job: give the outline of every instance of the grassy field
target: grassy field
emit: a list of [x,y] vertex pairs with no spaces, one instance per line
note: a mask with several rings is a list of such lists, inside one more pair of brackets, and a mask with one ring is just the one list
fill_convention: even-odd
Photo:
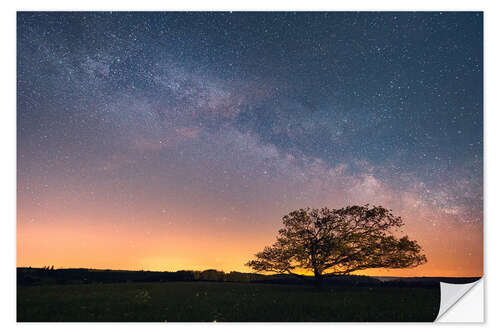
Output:
[[329,288],[319,291],[310,286],[257,284],[248,283],[186,282],[169,282],[165,283],[135,283],[35,286],[17,287],[17,320],[21,322],[32,321],[58,321],[85,322],[89,321],[190,322],[228,322],[317,321],[321,322],[340,321],[433,321],[438,312],[440,299],[439,289],[434,288],[362,287],[343,287]]

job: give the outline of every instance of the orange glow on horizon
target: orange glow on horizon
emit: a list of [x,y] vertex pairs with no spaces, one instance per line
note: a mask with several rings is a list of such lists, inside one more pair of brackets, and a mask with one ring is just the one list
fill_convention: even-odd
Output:
[[[57,268],[84,268],[165,271],[218,269],[227,272],[233,271],[248,272],[252,271],[243,264],[251,259],[255,253],[273,242],[278,226],[257,232],[252,230],[236,231],[225,227],[207,228],[197,227],[196,234],[190,227],[170,226],[157,227],[154,231],[140,226],[113,227],[109,224],[89,224],[82,220],[81,223],[63,224],[54,224],[18,223],[17,232],[17,267],[40,267],[53,265]],[[460,226],[443,223],[440,228],[427,232],[411,224],[405,229],[410,236],[418,240],[427,256],[429,262],[413,269],[373,269],[356,272],[353,274],[379,276],[481,276],[483,272],[482,257],[482,227],[471,225]]]

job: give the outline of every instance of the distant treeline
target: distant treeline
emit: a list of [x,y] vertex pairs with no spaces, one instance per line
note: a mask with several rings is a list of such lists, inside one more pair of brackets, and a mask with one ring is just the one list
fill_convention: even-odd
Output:
[[[313,278],[309,276],[292,276],[284,274],[267,275],[254,273],[243,273],[234,271],[227,273],[213,269],[201,271],[186,270],[182,270],[174,272],[109,270],[87,269],[83,268],[73,269],[55,269],[53,267],[35,268],[17,268],[17,285],[60,284],[114,283],[141,282],[196,281],[231,282],[278,283],[301,284],[313,282]],[[326,277],[325,283],[348,284],[358,284],[367,285],[380,284],[381,282],[377,279],[365,276],[346,276],[342,277]]]
[[[266,275],[254,273],[244,273],[233,271],[229,273],[212,269],[202,271],[184,270],[173,272],[110,270],[88,269],[84,268],[72,269],[55,269],[49,266],[42,268],[17,268],[17,282],[18,286],[60,284],[119,283],[154,282],[193,281],[232,282],[261,283],[296,284],[313,284],[313,277],[282,274]],[[415,278],[401,279],[383,282],[376,278],[367,276],[347,275],[345,276],[325,276],[324,284],[331,285],[388,286],[409,286],[438,287],[440,281],[452,283],[467,283],[477,280],[477,278]]]

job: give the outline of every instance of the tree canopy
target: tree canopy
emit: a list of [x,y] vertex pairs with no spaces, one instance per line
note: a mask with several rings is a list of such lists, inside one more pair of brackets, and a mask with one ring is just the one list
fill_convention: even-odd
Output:
[[308,208],[296,210],[283,217],[283,228],[279,230],[276,242],[255,255],[256,259],[249,261],[246,265],[257,271],[295,274],[298,269],[314,272],[317,282],[325,274],[343,275],[370,268],[404,268],[415,267],[427,261],[419,244],[414,240],[410,240],[407,236],[397,237],[396,234],[404,224],[401,218],[393,215],[392,211],[380,206],[349,206],[338,209],[312,209]]

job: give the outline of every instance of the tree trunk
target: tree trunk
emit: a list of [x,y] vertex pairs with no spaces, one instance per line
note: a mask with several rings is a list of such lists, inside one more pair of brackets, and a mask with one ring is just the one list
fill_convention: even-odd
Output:
[[322,287],[322,281],[323,277],[321,273],[318,269],[314,269],[315,286],[319,289]]

